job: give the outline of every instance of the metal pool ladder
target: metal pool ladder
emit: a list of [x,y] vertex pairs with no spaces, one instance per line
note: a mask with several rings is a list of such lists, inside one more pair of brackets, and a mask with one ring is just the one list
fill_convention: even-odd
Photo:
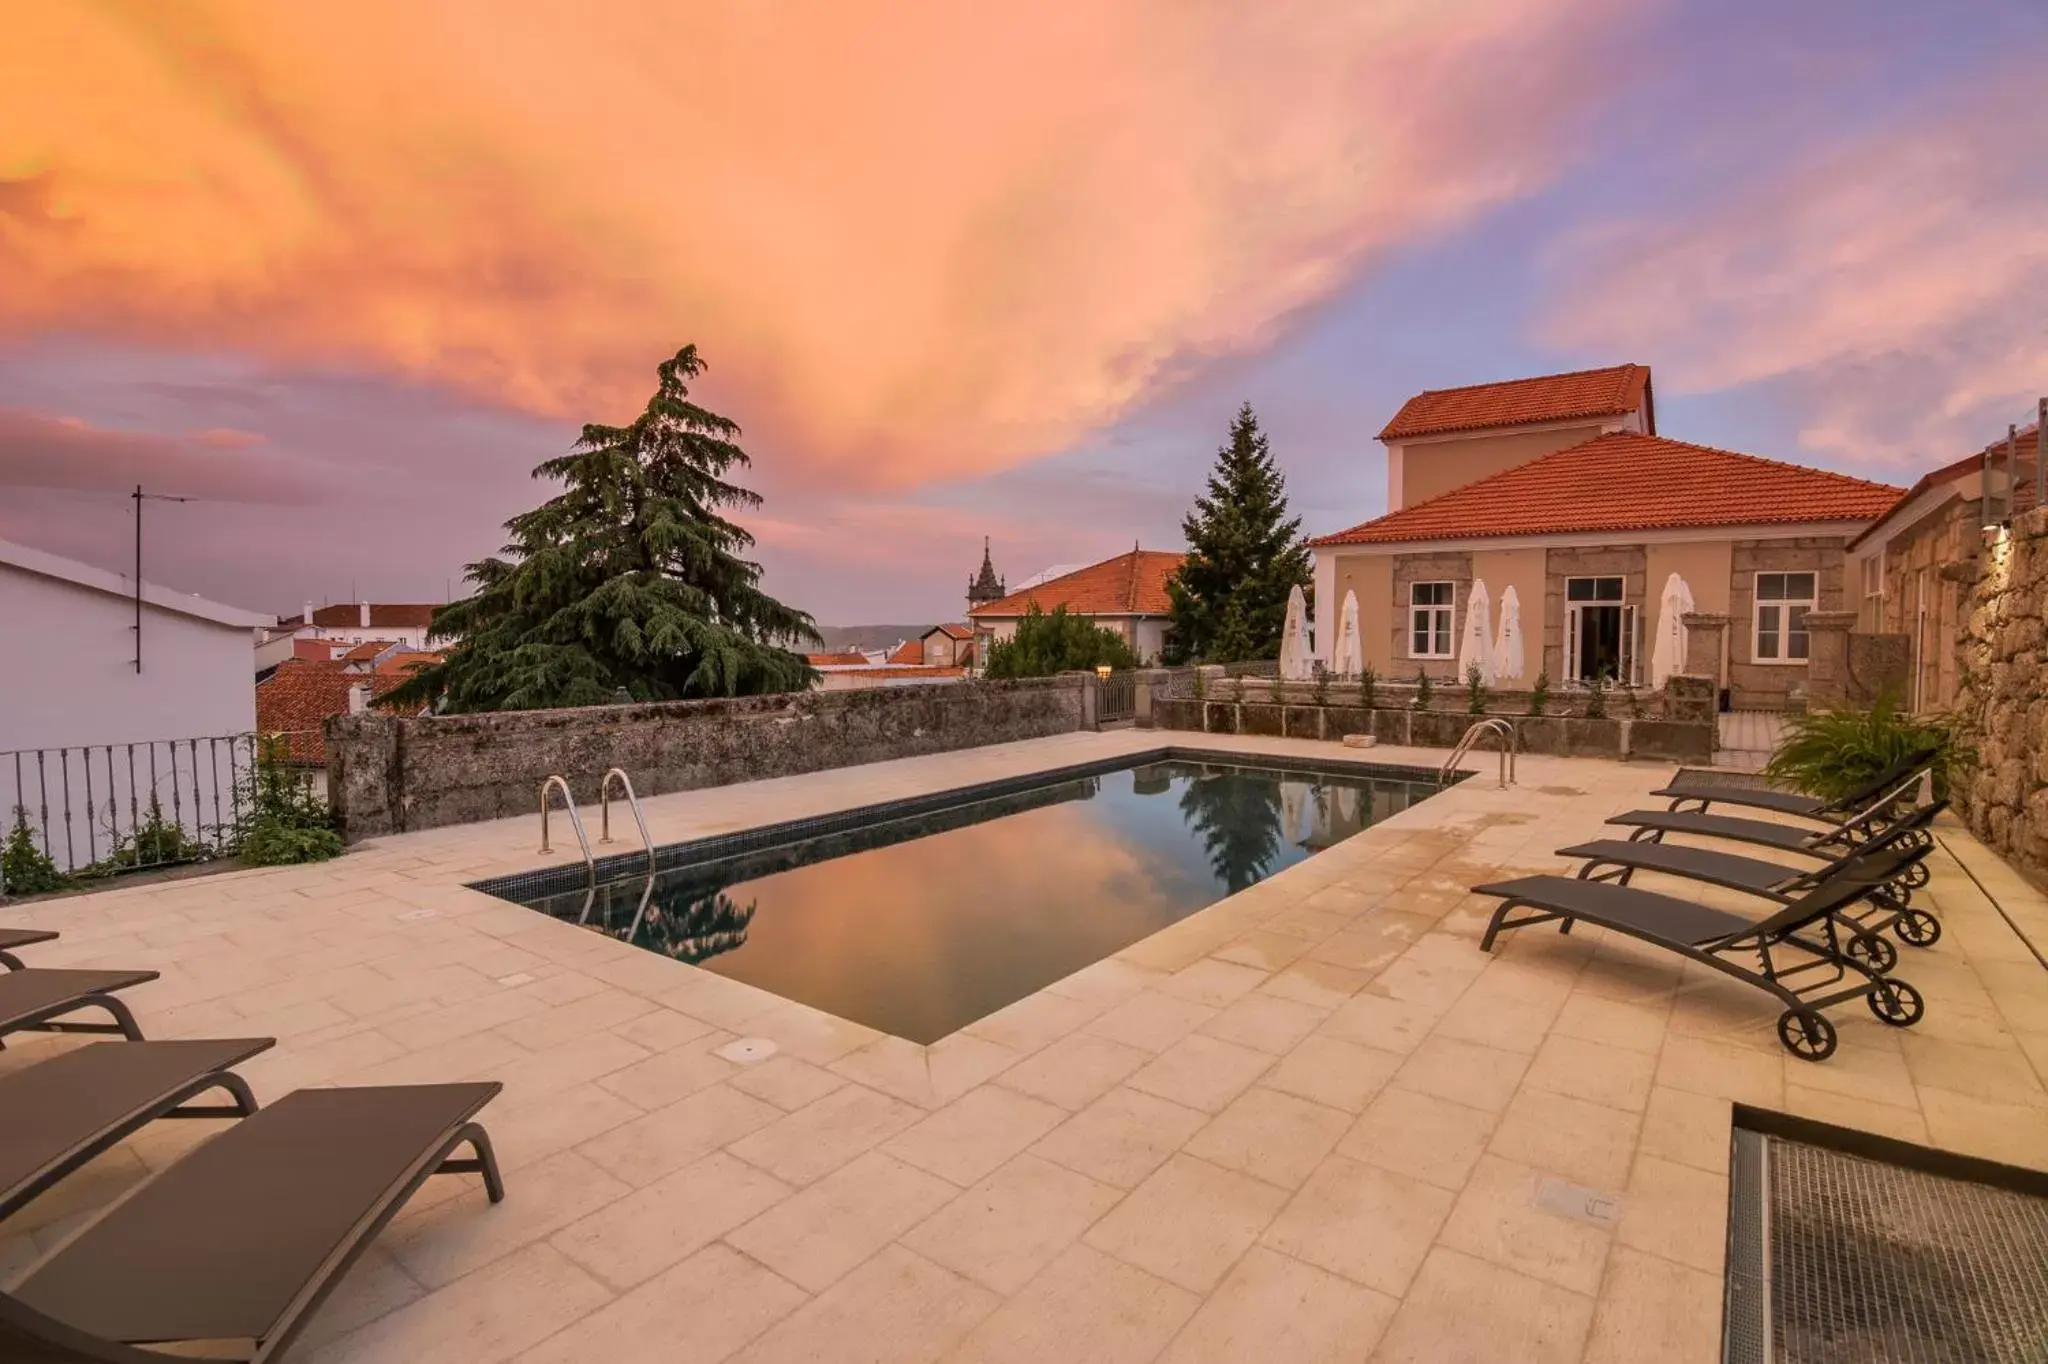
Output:
[[1505,789],[1516,781],[1516,735],[1513,725],[1503,718],[1491,717],[1474,722],[1467,730],[1438,771],[1438,786],[1444,786],[1459,762],[1481,737],[1491,733],[1499,738],[1499,788]]
[[549,835],[549,793],[552,788],[559,788],[578,841],[590,886],[595,887],[595,865],[586,833],[566,778],[560,774],[551,774],[542,783],[539,790],[541,829],[540,854],[549,854],[551,850]]
[[630,806],[648,858],[648,871],[651,877],[656,871],[656,854],[645,823],[643,811],[628,774],[622,768],[614,767],[605,774],[600,787],[601,834],[599,844],[607,844],[613,841],[609,833],[609,794],[615,778],[623,789]]

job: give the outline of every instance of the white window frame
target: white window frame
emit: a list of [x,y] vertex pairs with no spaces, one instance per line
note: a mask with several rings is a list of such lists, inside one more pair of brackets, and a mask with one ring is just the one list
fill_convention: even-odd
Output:
[[[1406,636],[1409,658],[1419,660],[1448,660],[1457,657],[1456,604],[1456,582],[1449,580],[1411,581]],[[1427,632],[1433,644],[1440,638],[1447,642],[1443,652],[1418,652],[1414,649],[1417,622],[1426,613],[1430,620]],[[1443,587],[1448,589],[1448,602],[1417,603],[1417,589]],[[1440,614],[1443,621],[1442,631],[1436,629],[1436,620]]]
[[[1752,584],[1751,660],[1755,663],[1772,666],[1806,666],[1810,656],[1810,635],[1807,655],[1792,658],[1787,651],[1790,637],[1794,632],[1790,627],[1792,609],[1803,607],[1807,614],[1817,610],[1818,572],[1813,570],[1775,570],[1756,572]],[[1761,591],[1765,578],[1786,578],[1805,577],[1811,581],[1811,591],[1806,597],[1780,596],[1765,600]],[[1774,634],[1778,641],[1777,652],[1767,656],[1762,649],[1764,614],[1767,608],[1777,612]],[[1796,633],[1808,634],[1802,629]]]
[[[1619,675],[1609,680],[1611,686],[1634,687],[1642,685],[1642,621],[1639,606],[1626,602],[1627,580],[1624,574],[1577,574],[1565,578],[1566,615],[1564,633],[1565,681],[1578,686],[1590,686],[1594,680],[1578,676],[1578,646],[1585,608],[1619,607],[1621,612]],[[1607,581],[1621,581],[1623,597],[1609,599],[1599,598],[1573,601],[1570,596],[1570,584],[1575,581]]]

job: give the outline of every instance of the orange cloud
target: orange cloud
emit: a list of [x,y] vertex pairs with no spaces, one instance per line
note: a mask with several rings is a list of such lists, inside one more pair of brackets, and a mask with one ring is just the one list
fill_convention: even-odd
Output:
[[2028,409],[2048,374],[2048,177],[2030,171],[2048,162],[2048,120],[2028,114],[2039,104],[2037,72],[1979,82],[1964,101],[1942,110],[1915,109],[1889,127],[1752,183],[1712,204],[1688,206],[1681,221],[1609,224],[1574,241],[1562,254],[1564,281],[1543,328],[1546,340],[1591,352],[1639,355],[1657,361],[1659,385],[1675,391],[1715,390],[1758,381],[1786,380],[1806,411],[1800,443],[1853,463],[1923,463],[1976,449]]
[[1292,311],[1326,297],[1387,247],[1428,237],[1550,178],[1560,162],[1559,121],[1594,93],[1619,0],[1429,0],[1205,6],[1176,1],[747,0],[743,3],[396,0],[278,4],[255,0],[92,6],[7,1],[0,98],[0,339],[57,330],[373,368],[545,415],[615,419],[644,396],[653,360],[685,339],[702,344],[740,417],[771,420],[793,453],[838,481],[890,482],[997,468],[1053,447],[1128,410],[1187,362],[1261,346]]

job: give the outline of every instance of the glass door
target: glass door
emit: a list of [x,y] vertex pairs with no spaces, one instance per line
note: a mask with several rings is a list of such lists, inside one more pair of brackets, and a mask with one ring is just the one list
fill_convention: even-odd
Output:
[[1624,579],[1618,576],[1566,579],[1565,659],[1567,680],[1585,685],[1601,678],[1615,684],[1633,680],[1634,661],[1639,653],[1640,624],[1634,608],[1623,605]]

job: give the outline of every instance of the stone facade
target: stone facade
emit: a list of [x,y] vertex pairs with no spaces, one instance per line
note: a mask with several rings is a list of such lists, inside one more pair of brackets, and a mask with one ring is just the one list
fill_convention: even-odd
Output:
[[801,693],[702,701],[396,719],[372,713],[334,717],[327,722],[329,793],[347,840],[535,812],[540,784],[551,772],[566,775],[579,803],[596,803],[601,776],[612,766],[624,768],[642,796],[714,786],[1077,731],[1091,726],[1093,677],[1074,673],[1056,678],[1013,682],[978,681],[856,691]]
[[1947,710],[1954,701],[1959,683],[1958,654],[1953,645],[1962,632],[1981,534],[1981,500],[1960,499],[1890,539],[1884,549],[1881,600],[1864,604],[1864,629],[1904,637],[1906,657],[1902,701],[1921,710]]
[[2038,884],[2048,884],[2048,647],[2048,622],[2044,622],[2044,598],[2048,598],[2048,512],[2036,510],[2020,514],[2006,532],[1983,532],[1975,580],[1968,585],[1967,610],[1957,648],[1957,712],[1976,751],[1976,764],[1957,785],[1954,798],[1974,833]]
[[[1545,602],[1541,665],[1556,686],[1567,676],[1564,654],[1564,627],[1567,611],[1567,579],[1577,577],[1623,577],[1623,605],[1645,613],[1653,604],[1646,601],[1647,555],[1642,545],[1619,545],[1615,546],[1550,548],[1546,554]],[[1647,676],[1648,658],[1640,661],[1642,672]]]
[[[1456,654],[1464,629],[1473,576],[1472,554],[1459,552],[1395,555],[1392,574],[1394,611],[1391,658],[1402,678],[1411,679],[1424,670],[1436,680],[1455,679],[1457,672]],[[1411,625],[1411,586],[1416,582],[1449,581],[1455,584],[1452,645],[1453,658],[1420,660],[1411,658],[1409,632]]]
[[1837,612],[1844,607],[1844,537],[1807,537],[1790,539],[1735,541],[1732,548],[1728,649],[1728,684],[1738,708],[1781,709],[1804,703],[1808,668],[1799,664],[1755,661],[1755,577],[1757,573],[1812,572],[1816,575],[1816,611]]

